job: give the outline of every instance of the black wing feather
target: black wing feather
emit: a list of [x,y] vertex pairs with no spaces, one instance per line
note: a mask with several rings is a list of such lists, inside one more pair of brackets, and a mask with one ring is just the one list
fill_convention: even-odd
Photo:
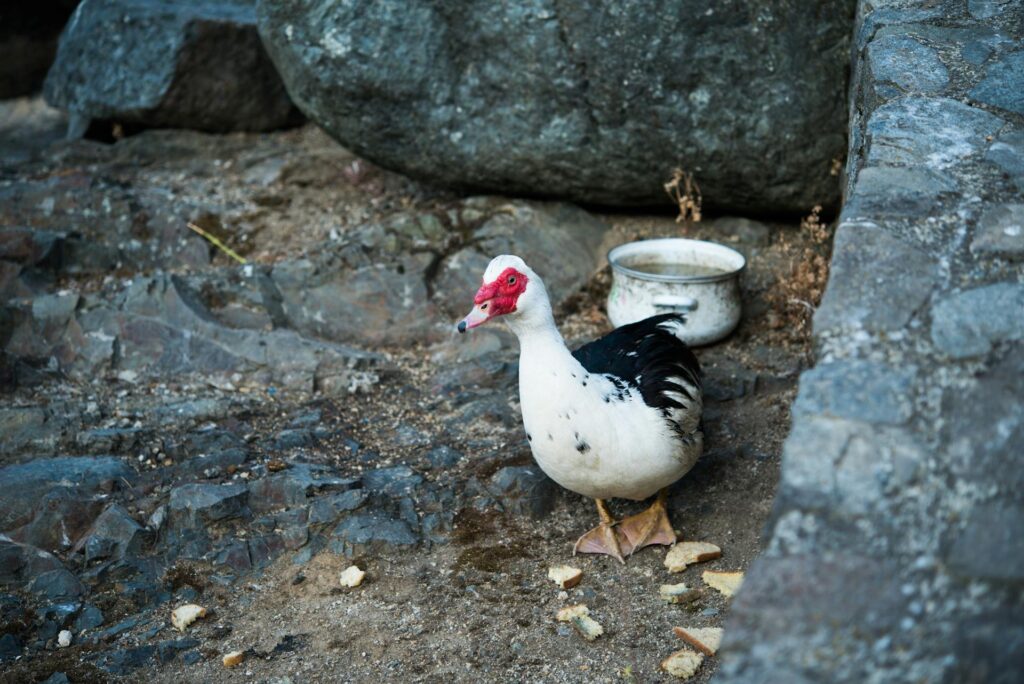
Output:
[[702,385],[702,374],[698,360],[688,346],[669,331],[658,326],[668,322],[685,320],[677,314],[665,314],[651,317],[619,328],[599,339],[587,344],[571,353],[589,373],[608,375],[624,385],[639,390],[645,404],[666,412],[670,409],[687,407],[666,393],[675,393],[694,399],[686,388],[669,378],[682,377],[700,392]]

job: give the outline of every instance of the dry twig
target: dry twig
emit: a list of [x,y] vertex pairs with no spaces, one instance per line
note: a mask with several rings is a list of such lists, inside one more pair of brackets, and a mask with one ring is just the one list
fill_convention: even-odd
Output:
[[223,243],[220,239],[210,233],[192,222],[188,222],[186,226],[207,240],[237,262],[241,264],[247,264],[247,260]]
[[676,219],[677,224],[691,221],[695,223],[701,220],[702,197],[700,189],[692,174],[676,167],[670,181],[664,184],[664,189],[679,209],[679,214]]
[[809,215],[801,220],[800,231],[809,237],[809,244],[801,250],[783,237],[781,243],[784,250],[791,253],[796,263],[790,275],[782,279],[768,296],[769,300],[776,308],[784,311],[782,325],[787,325],[796,332],[802,332],[809,326],[815,310],[820,303],[828,278],[831,228],[820,219],[821,206],[815,206]]

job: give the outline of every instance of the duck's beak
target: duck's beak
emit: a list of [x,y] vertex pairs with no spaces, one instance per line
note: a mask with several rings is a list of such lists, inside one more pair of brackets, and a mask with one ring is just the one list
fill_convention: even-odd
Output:
[[482,324],[487,321],[489,317],[487,310],[490,301],[485,301],[475,305],[468,315],[458,323],[457,328],[460,333],[463,333]]

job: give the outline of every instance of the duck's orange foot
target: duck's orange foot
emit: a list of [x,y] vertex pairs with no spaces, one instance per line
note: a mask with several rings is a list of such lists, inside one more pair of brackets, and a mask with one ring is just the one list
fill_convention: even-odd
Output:
[[603,522],[579,538],[574,547],[573,554],[579,553],[602,554],[611,556],[621,563],[625,563],[624,553],[629,555],[631,548],[625,538],[613,524]]
[[617,527],[617,531],[627,541],[621,546],[628,548],[627,555],[631,555],[643,547],[653,545],[672,545],[676,543],[676,534],[668,517],[665,501],[667,494],[667,490],[662,490],[653,504],[646,510],[640,513],[622,520]]

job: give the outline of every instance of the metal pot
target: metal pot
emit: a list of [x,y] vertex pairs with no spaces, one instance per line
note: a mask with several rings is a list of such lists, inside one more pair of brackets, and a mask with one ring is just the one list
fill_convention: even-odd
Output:
[[[613,282],[606,309],[611,322],[618,327],[662,313],[680,313],[686,318],[680,337],[690,345],[705,345],[722,339],[734,330],[740,320],[741,310],[739,277],[746,264],[744,257],[733,249],[711,242],[677,238],[638,241],[618,246],[608,253],[608,260],[613,270]],[[673,271],[672,266],[692,266],[702,270],[715,269],[711,274],[680,274],[655,271]],[[636,268],[651,265],[669,267],[647,271]]]

